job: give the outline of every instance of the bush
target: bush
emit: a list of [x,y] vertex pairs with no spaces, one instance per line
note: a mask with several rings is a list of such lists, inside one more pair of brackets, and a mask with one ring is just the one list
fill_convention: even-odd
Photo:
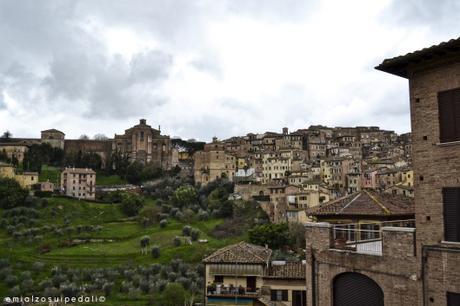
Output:
[[[157,263],[153,264],[152,264],[150,268],[151,268],[151,273],[155,274],[155,275],[159,273],[160,273],[161,269],[161,265]],[[160,249],[158,246],[159,250],[160,252]],[[154,248],[156,247],[155,245]]]
[[182,234],[185,236],[190,236],[192,229],[189,225],[185,225],[187,226],[184,226],[182,230]]
[[7,275],[4,279],[4,283],[9,287],[11,288],[18,283],[18,278],[14,275]]
[[160,213],[159,215],[158,213],[158,218],[160,221],[163,220],[168,219],[169,215],[169,214],[164,213]]
[[170,282],[174,282],[176,279],[177,278],[177,274],[174,272],[170,272],[168,275],[168,281]]
[[24,279],[21,283],[20,288],[21,288],[23,292],[29,292],[32,288],[34,284],[33,280],[30,278],[26,279]]
[[155,258],[159,258],[160,256],[160,247],[158,246],[153,246],[151,250],[152,257]]
[[174,246],[175,246],[177,247],[181,245],[181,239],[179,237],[175,237],[173,241]]
[[140,244],[141,248],[143,248],[147,247],[150,243],[150,237],[146,235],[147,236],[143,236],[140,240]]
[[[42,191],[38,190],[34,192],[34,195],[39,198],[43,198],[50,197],[52,196],[53,192],[49,191]],[[42,204],[42,202],[39,202],[41,207],[43,207]]]
[[178,281],[176,282],[182,285],[185,289],[189,289],[191,285],[191,280],[187,278],[182,276],[183,277],[179,277],[176,281]]
[[0,261],[0,269],[2,269],[6,267],[9,267],[10,265],[10,264],[9,260],[5,258],[1,258]]
[[21,272],[19,276],[20,280],[30,279],[31,277],[31,272],[29,271],[25,271]]
[[0,280],[5,280],[6,277],[12,274],[12,268],[10,267],[5,267],[0,270]]
[[15,296],[13,297],[19,296],[21,292],[19,286],[15,286],[9,290],[9,295],[11,296]]
[[198,195],[195,188],[192,186],[187,185],[183,185],[176,189],[174,193],[173,200],[173,202],[176,207],[180,207],[189,206],[198,202]]
[[106,297],[111,295],[111,294],[113,287],[113,283],[109,282],[105,283],[104,284],[102,287],[102,291],[103,290]]
[[22,188],[16,180],[8,178],[0,178],[0,208],[7,209],[16,207],[24,204],[26,198],[28,193],[25,189]]
[[122,195],[121,208],[124,213],[128,216],[137,216],[144,205],[144,199],[140,196],[136,194],[128,192],[123,192]]
[[200,231],[197,229],[193,229],[191,232],[191,237],[192,241],[194,241],[198,240],[198,239],[200,235]]
[[198,213],[197,218],[198,216],[198,220],[203,221],[205,221],[209,219],[209,215],[207,211],[201,210]]
[[167,226],[168,222],[166,219],[164,219],[160,221],[160,226],[161,228],[165,228]]
[[166,306],[172,306],[183,305],[186,298],[186,292],[182,285],[177,283],[169,283],[166,287],[162,293],[160,298],[159,299],[159,305]]

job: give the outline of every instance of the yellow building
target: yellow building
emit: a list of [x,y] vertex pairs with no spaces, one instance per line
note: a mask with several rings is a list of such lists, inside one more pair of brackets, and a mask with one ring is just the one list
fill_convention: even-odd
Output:
[[242,242],[219,249],[204,259],[205,271],[205,305],[217,305],[221,306],[240,305],[273,305],[306,306],[305,278],[305,265],[303,261],[294,262],[276,261],[271,261],[272,249],[243,242]]
[[21,187],[27,189],[31,189],[32,185],[34,185],[38,183],[39,174],[36,172],[25,172],[21,174],[17,174],[14,166],[9,164],[4,163],[0,163],[0,177],[6,178],[10,178],[15,179],[19,183]]
[[14,178],[15,176],[15,167],[12,165],[4,163],[0,163],[0,177],[5,178]]
[[18,181],[22,188],[29,189],[31,189],[33,185],[37,184],[39,180],[39,176],[38,172],[23,172],[25,173],[15,175],[15,179]]
[[291,171],[291,158],[287,157],[282,157],[275,153],[265,153],[262,157],[263,168],[262,173],[262,183],[266,184],[267,183],[274,179],[282,179],[286,177],[286,172]]

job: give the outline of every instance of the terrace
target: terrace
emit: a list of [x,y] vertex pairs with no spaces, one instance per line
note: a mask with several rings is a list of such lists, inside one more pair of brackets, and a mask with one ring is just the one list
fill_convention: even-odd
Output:
[[406,228],[409,232],[415,230],[415,220],[413,219],[388,221],[377,223],[354,223],[335,225],[331,226],[332,238],[331,249],[342,250],[363,254],[374,255],[382,255],[382,247],[384,234],[384,231],[405,231]]

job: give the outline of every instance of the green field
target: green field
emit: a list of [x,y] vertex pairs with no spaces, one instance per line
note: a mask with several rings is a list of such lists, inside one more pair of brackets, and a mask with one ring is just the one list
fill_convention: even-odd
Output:
[[[38,282],[42,279],[49,276],[50,269],[55,266],[81,269],[85,268],[118,268],[122,266],[142,265],[148,266],[154,263],[168,264],[172,259],[179,258],[192,265],[199,263],[204,256],[223,246],[239,241],[246,237],[235,237],[231,239],[216,239],[210,236],[211,230],[218,224],[222,223],[223,219],[212,219],[207,221],[195,222],[188,224],[200,231],[200,239],[207,239],[208,243],[200,243],[196,240],[190,245],[184,242],[178,247],[173,244],[173,239],[177,236],[182,236],[182,227],[187,224],[171,218],[166,228],[161,228],[158,224],[148,227],[143,227],[133,218],[127,218],[122,212],[117,204],[95,203],[59,197],[48,198],[48,206],[38,209],[40,214],[34,227],[53,226],[59,227],[72,226],[103,226],[99,231],[86,232],[57,235],[51,230],[42,234],[43,238],[40,242],[32,242],[25,239],[16,239],[6,233],[5,229],[0,229],[0,258],[8,259],[13,265],[13,272],[18,275],[23,271],[29,271],[35,262],[44,262],[47,271],[40,274],[34,275],[34,281]],[[134,298],[115,290],[109,299],[107,305],[145,305],[148,300],[148,295],[139,295]],[[150,236],[150,247],[157,244],[161,249],[160,257],[155,259],[151,255],[149,251],[145,254],[141,252],[140,239],[145,235]],[[91,239],[95,241],[72,246],[62,246],[62,241]],[[2,282],[0,288],[0,296],[6,296],[10,291]],[[44,244],[50,245],[50,251],[40,254],[37,249]],[[145,205],[155,205],[154,199],[148,199]]]
[[41,182],[45,182],[49,180],[51,182],[55,184],[60,184],[60,169],[56,167],[43,165],[39,176],[39,181]]
[[96,178],[96,185],[120,185],[125,184],[128,182],[126,180],[117,175],[106,175],[101,173],[97,173]]

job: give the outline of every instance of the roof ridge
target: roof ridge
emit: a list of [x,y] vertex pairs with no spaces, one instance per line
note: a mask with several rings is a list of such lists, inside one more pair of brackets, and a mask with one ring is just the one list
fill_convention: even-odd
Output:
[[364,190],[369,197],[383,209],[385,213],[389,214],[391,213],[389,209],[383,204],[375,197],[372,195],[366,190]]
[[358,193],[354,198],[341,209],[340,210],[340,211],[336,213],[340,213],[351,204],[358,198],[361,196],[361,193]]

